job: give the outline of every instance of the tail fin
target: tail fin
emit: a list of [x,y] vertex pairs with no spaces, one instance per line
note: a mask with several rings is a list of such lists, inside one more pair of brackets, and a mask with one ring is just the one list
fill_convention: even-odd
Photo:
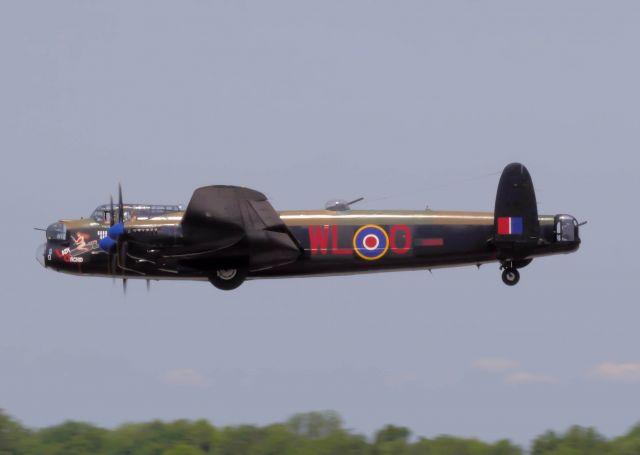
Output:
[[536,245],[540,236],[540,228],[535,193],[531,177],[525,166],[519,163],[513,163],[506,166],[500,178],[496,198],[494,216],[495,235],[494,240],[499,249],[507,250],[520,249],[516,246]]

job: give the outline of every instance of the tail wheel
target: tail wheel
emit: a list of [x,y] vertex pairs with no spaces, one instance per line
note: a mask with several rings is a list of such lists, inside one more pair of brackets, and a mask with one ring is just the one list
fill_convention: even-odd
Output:
[[227,269],[218,269],[209,277],[209,281],[217,288],[223,290],[232,290],[237,288],[245,281],[247,274],[246,268],[229,268]]
[[514,286],[519,282],[520,278],[520,274],[516,268],[512,268],[508,267],[503,270],[502,275],[502,279],[505,284],[509,286]]

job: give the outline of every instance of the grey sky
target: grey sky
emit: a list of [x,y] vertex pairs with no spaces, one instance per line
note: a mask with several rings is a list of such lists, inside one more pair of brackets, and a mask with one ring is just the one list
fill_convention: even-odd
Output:
[[[510,1],[411,2],[5,1],[0,4],[0,129],[3,260],[0,266],[0,406],[27,424],[41,426],[72,418],[109,426],[131,420],[207,417],[216,424],[273,422],[303,410],[336,409],[351,428],[368,434],[385,423],[405,424],[422,436],[445,433],[486,438],[510,437],[521,443],[549,428],[562,429],[571,424],[595,425],[607,435],[620,434],[640,419],[640,350],[637,255],[640,76],[640,3],[633,1],[514,2]],[[70,277],[43,270],[33,258],[43,234],[32,230],[62,217],[86,216],[122,183],[129,202],[186,203],[196,186],[213,183],[243,184],[265,192],[277,209],[321,208],[326,199],[365,197],[362,208],[424,208],[492,210],[499,171],[512,160],[525,162],[533,176],[542,213],[570,213],[591,223],[582,230],[583,246],[577,254],[538,260],[524,270],[521,283],[511,290],[501,283],[497,266],[349,277],[254,281],[229,294],[202,283],[158,282],[147,295],[143,283],[132,282],[126,299],[110,280]]]

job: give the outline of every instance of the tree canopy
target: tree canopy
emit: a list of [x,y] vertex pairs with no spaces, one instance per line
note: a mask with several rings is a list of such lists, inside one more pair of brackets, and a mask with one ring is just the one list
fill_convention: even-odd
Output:
[[145,423],[128,423],[113,429],[106,429],[88,423],[71,421],[40,429],[29,429],[0,410],[0,455],[335,455],[521,455],[525,453],[536,455],[640,455],[640,423],[619,438],[607,439],[592,428],[574,426],[562,433],[549,431],[536,438],[527,452],[507,439],[491,443],[475,439],[441,435],[430,439],[422,437],[411,440],[411,430],[403,426],[386,425],[375,433],[371,439],[345,429],[339,415],[333,411],[313,412],[294,415],[287,422],[261,426],[247,425],[216,427],[205,420],[179,420],[171,422],[153,421]]

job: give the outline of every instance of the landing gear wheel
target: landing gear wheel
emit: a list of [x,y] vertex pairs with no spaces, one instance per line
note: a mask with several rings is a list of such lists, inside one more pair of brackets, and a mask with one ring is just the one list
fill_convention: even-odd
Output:
[[513,286],[517,284],[519,282],[520,278],[520,274],[516,268],[505,268],[502,273],[502,279],[505,284],[509,286]]
[[223,290],[232,290],[237,288],[245,281],[247,273],[246,269],[238,268],[231,268],[227,269],[218,269],[209,277],[209,281],[217,288]]

